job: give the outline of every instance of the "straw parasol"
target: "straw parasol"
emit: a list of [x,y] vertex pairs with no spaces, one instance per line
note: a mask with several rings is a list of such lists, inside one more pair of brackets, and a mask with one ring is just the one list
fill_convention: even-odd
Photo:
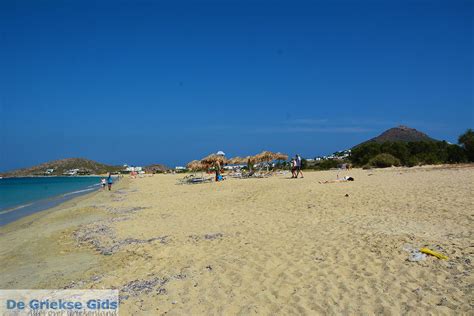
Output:
[[225,157],[221,155],[212,154],[202,159],[201,160],[200,162],[205,164],[214,165],[218,162],[222,165],[225,164],[226,160],[226,158]]
[[247,158],[237,157],[239,156],[232,158],[227,161],[228,164],[242,164],[247,163],[248,159]]
[[275,160],[275,156],[276,154],[272,152],[268,151],[264,151],[254,156],[255,160],[255,162],[267,162]]
[[258,155],[253,155],[255,156],[248,156],[245,158],[246,162],[250,162],[250,164],[260,163]]
[[275,160],[285,160],[285,162],[288,158],[288,155],[287,155],[279,152],[275,154],[274,159]]
[[204,170],[208,168],[209,167],[208,164],[205,164],[200,161],[196,160],[194,160],[187,164],[187,168],[190,170],[195,171]]

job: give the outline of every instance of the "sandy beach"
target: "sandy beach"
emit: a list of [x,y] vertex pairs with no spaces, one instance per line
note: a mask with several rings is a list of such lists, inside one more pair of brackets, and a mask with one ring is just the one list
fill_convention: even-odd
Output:
[[[53,209],[29,216],[0,228],[1,289],[75,288],[80,289],[120,289],[121,314],[168,315],[338,314],[472,314],[474,278],[472,274],[474,217],[474,165],[456,167],[433,166],[368,170],[355,169],[338,175],[353,175],[355,182],[323,184],[317,182],[336,178],[337,171],[305,172],[305,179],[289,179],[289,175],[279,175],[264,179],[229,179],[220,183],[178,185],[176,181],[184,175],[157,175],[135,179],[125,178],[110,191],[99,191],[67,202]],[[450,256],[448,261],[429,256],[422,262],[408,262],[407,247],[427,247]]]

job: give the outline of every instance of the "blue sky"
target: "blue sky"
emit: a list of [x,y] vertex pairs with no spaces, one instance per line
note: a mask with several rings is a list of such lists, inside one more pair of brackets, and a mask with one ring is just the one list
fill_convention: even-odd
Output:
[[279,151],[311,157],[347,148],[377,135],[388,128],[402,124],[416,128],[436,138],[456,142],[457,136],[473,125],[473,24],[474,6],[472,1],[262,1],[0,1],[0,171],[27,166],[50,160],[71,157],[84,157],[112,164],[138,164],[163,163],[174,166],[223,149],[229,156],[254,154],[263,150]]

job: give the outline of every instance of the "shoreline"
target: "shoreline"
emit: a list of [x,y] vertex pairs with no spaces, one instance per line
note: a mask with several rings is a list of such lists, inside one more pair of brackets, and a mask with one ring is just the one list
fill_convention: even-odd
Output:
[[[90,192],[86,192],[66,199],[52,206],[32,213],[19,218],[15,220],[0,226],[0,237],[6,232],[11,232],[18,228],[24,228],[25,226],[29,226],[37,221],[49,216],[53,215],[57,212],[72,212],[73,217],[77,215],[74,208],[84,203],[89,204],[88,202],[93,201],[95,197],[103,191],[99,188]],[[122,180],[115,184],[115,190],[119,190],[124,187],[123,182]],[[115,191],[111,191],[112,193]]]
[[22,178],[41,178],[60,177],[70,178],[83,177],[102,177],[107,175],[105,174],[92,174],[90,175],[76,175],[72,176],[64,175],[34,175],[14,176],[4,176],[0,177],[0,179]]
[[[95,193],[101,190],[101,185],[94,185],[92,186],[88,186],[78,190],[64,193],[57,195],[25,203],[26,204],[17,205],[0,210],[0,227],[13,223],[26,217],[58,207],[61,207],[65,203],[80,197]],[[121,178],[117,177],[116,176],[114,184],[115,186],[119,183]],[[100,178],[100,176],[85,176],[88,177],[95,177]],[[19,178],[26,178],[24,177],[16,177]]]
[[4,277],[1,283],[0,288],[20,289],[24,288],[39,289],[58,289],[67,288],[67,285],[83,279],[91,273],[90,271],[98,267],[102,267],[102,259],[86,247],[81,247],[73,242],[73,233],[85,225],[89,225],[107,218],[107,212],[97,207],[100,204],[109,200],[119,190],[127,187],[127,178],[115,184],[112,192],[97,190],[75,197],[55,206],[23,217],[0,227],[0,255],[1,261],[0,272]]
[[77,204],[94,196],[100,190],[94,190],[96,191],[89,192],[70,198],[59,203],[55,205],[21,217],[15,220],[0,226],[0,237],[4,232],[1,230],[12,231],[17,228],[25,227],[25,224],[29,226],[36,221],[55,212],[70,208]]
[[75,192],[70,192],[63,194],[44,199],[34,201],[27,204],[5,209],[0,211],[0,227],[10,224],[22,219],[22,218],[42,212],[47,211],[56,207],[61,207],[61,205],[67,202],[82,196],[95,193],[97,191],[101,188],[89,188],[91,189],[86,189]]

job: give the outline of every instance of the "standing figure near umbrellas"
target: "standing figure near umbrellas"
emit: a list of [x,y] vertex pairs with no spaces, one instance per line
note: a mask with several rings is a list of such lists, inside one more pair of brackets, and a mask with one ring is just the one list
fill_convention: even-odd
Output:
[[302,158],[297,154],[295,158],[296,160],[296,167],[297,165],[296,172],[296,178],[298,178],[298,176],[301,172],[301,178],[304,178],[302,170]]
[[290,164],[292,175],[291,179],[292,178],[296,178],[297,165],[296,164],[296,159],[292,159],[290,163]]
[[220,179],[220,172],[221,166],[219,161],[216,161],[216,164],[215,169],[216,167],[215,174],[215,180],[217,183]]

